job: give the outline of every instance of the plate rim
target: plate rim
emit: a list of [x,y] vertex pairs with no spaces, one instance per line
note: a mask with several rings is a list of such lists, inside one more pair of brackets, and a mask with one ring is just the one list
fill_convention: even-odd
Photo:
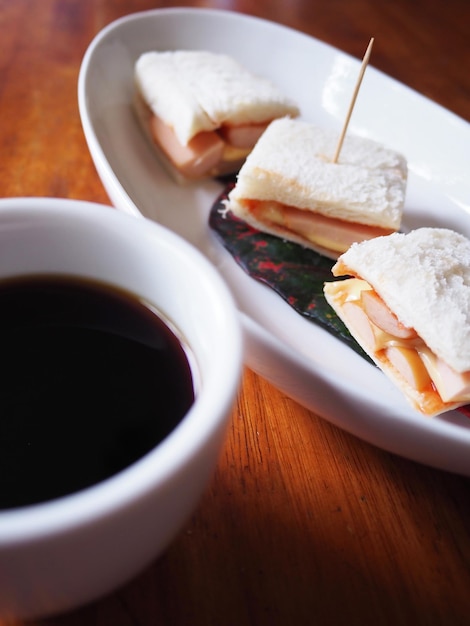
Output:
[[[211,18],[235,19],[269,26],[306,38],[329,53],[338,53],[350,59],[359,67],[360,62],[349,54],[311,36],[284,25],[261,18],[224,9],[217,9],[198,7],[167,7],[138,12],[123,16],[105,26],[93,39],[86,51],[79,71],[78,91],[80,115],[89,148],[101,179],[107,178],[105,187],[113,203],[119,208],[135,215],[145,217],[124,188],[109,163],[105,153],[96,136],[88,109],[88,102],[86,90],[86,79],[93,53],[100,44],[118,28],[126,27],[129,23],[165,15],[180,16],[211,16]],[[242,321],[247,343],[255,343],[252,355],[247,357],[246,364],[293,399],[321,417],[354,435],[382,449],[428,465],[462,474],[470,475],[470,462],[462,464],[461,460],[448,461],[431,449],[427,455],[425,450],[416,455],[412,451],[400,449],[395,445],[388,446],[367,439],[363,434],[358,434],[354,427],[349,428],[342,422],[335,421],[331,407],[325,406],[320,409],[305,404],[301,397],[297,397],[273,380],[260,363],[270,351],[278,355],[291,364],[292,356],[289,346],[280,338],[270,333],[244,311],[240,310]],[[470,430],[463,430],[459,426],[444,421],[439,436],[450,440],[463,448],[460,453],[470,451]],[[404,84],[374,68],[375,72],[426,103],[468,126],[467,121]],[[299,355],[293,364],[312,375],[311,365],[304,355]],[[331,382],[324,372],[315,372],[316,383],[326,384]],[[463,441],[455,442],[453,436],[455,428],[464,432]],[[347,396],[357,401],[357,390],[347,390]],[[435,434],[426,434],[430,444],[434,445]],[[418,415],[419,420],[429,419]]]

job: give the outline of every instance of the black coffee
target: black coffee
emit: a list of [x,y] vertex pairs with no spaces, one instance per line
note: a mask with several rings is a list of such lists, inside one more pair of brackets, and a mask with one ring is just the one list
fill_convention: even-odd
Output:
[[187,412],[194,400],[194,386],[187,355],[177,336],[149,305],[128,293],[95,282],[68,278],[41,277],[21,279],[0,283],[0,508],[5,509],[46,501],[80,490],[112,476],[146,454],[173,430]]

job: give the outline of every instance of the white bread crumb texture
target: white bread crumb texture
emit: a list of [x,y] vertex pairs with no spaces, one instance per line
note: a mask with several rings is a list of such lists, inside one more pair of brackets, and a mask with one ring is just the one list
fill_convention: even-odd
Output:
[[273,200],[284,204],[315,211],[330,217],[397,230],[400,226],[406,194],[407,174],[407,161],[401,154],[369,139],[351,135],[346,135],[337,163],[332,162],[339,137],[338,131],[321,128],[299,119],[291,119],[286,117],[272,122],[259,140],[240,171],[232,197],[239,200],[244,198],[262,200]]
[[413,327],[433,352],[458,372],[470,371],[470,240],[460,234],[445,228],[422,227],[405,234],[398,233],[355,244],[338,259],[338,267],[369,282],[390,308],[405,325]]
[[288,115],[296,116],[300,113],[297,105],[285,95],[267,78],[255,75],[227,55],[204,51],[176,50],[178,51],[150,51],[140,56],[135,65],[135,78],[136,86],[153,112],[167,124],[173,127],[180,142],[185,145],[193,136],[202,131],[211,131],[225,123],[236,125],[269,121],[277,117]]

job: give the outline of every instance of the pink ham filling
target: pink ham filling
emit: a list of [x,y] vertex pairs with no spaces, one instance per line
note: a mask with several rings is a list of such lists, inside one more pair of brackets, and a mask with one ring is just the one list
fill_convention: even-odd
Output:
[[269,123],[234,126],[224,126],[216,131],[204,131],[199,133],[185,145],[181,144],[172,129],[156,116],[152,115],[150,119],[150,128],[153,139],[171,162],[183,175],[189,178],[198,178],[216,171],[225,164],[229,165],[233,162],[234,166],[247,155]]
[[245,206],[258,222],[292,233],[302,238],[307,242],[320,246],[335,253],[341,253],[345,251],[355,242],[367,240],[378,236],[392,234],[393,230],[379,227],[361,224],[325,216],[307,209],[300,209],[273,201],[248,200],[243,201]]

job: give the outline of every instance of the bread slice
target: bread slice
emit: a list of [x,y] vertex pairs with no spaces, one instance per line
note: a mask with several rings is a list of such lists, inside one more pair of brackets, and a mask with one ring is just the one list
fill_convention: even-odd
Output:
[[227,207],[236,215],[257,229],[302,244],[336,260],[353,242],[395,232],[400,227],[406,191],[407,175],[407,163],[402,155],[374,141],[350,135],[346,137],[337,163],[332,162],[338,139],[338,133],[298,119],[281,118],[272,122],[259,140],[239,172],[235,186],[228,196]]
[[352,277],[345,280],[326,283],[324,289],[326,299],[348,328],[353,336],[374,361],[401,390],[415,409],[426,415],[434,415],[470,403],[470,240],[450,229],[423,227],[406,234],[398,233],[353,245],[348,251],[341,255],[332,269],[333,275]]
[[179,182],[209,176],[214,176],[236,172],[268,124],[275,118],[287,115],[296,116],[300,113],[297,105],[283,94],[270,80],[253,74],[229,56],[206,51],[178,50],[174,51],[152,51],[142,54],[135,63],[135,108],[142,127]]

